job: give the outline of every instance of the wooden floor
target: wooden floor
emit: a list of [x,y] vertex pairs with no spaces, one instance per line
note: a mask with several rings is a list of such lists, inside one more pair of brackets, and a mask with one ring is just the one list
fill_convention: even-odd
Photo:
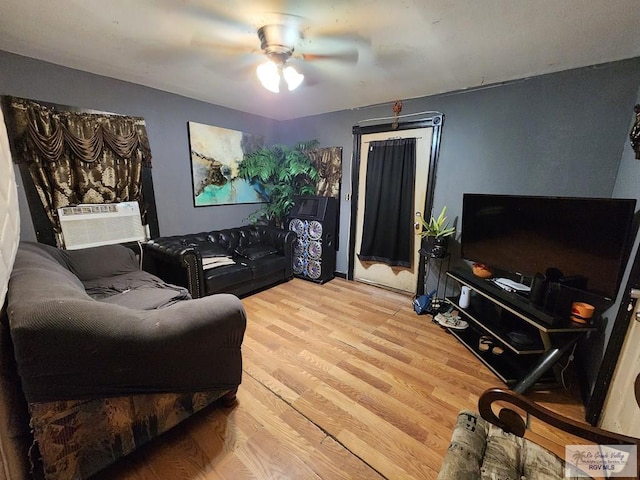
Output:
[[[236,406],[230,409],[209,408],[185,422],[98,477],[102,479],[172,480],[187,479],[433,479],[437,476],[459,409],[476,409],[477,398],[487,388],[504,385],[453,337],[425,316],[418,316],[412,310],[410,297],[338,278],[322,285],[296,279],[243,300],[249,319],[243,347],[244,375]],[[574,393],[559,390],[532,395],[536,400],[562,414],[578,420],[585,418],[582,406]],[[540,441],[560,452],[574,440],[533,425]]]

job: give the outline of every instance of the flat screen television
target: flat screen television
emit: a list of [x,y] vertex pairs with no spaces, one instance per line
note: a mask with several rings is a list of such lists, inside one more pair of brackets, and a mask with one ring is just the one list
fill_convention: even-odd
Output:
[[597,295],[610,299],[615,299],[628,256],[636,200],[632,199],[619,199],[473,194],[468,193],[463,195],[463,209],[461,227],[461,243],[463,259],[484,264],[496,269],[529,277],[546,272],[551,268],[559,269],[564,277],[576,277],[581,279],[581,288]]

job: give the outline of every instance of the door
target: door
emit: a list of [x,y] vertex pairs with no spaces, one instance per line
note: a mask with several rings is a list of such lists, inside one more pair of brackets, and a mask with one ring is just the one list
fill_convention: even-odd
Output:
[[640,437],[640,407],[636,398],[634,386],[637,378],[640,373],[640,331],[640,300],[640,290],[632,289],[631,296],[635,301],[635,305],[618,361],[604,406],[601,419],[601,428],[634,437]]
[[362,243],[362,238],[368,150],[369,143],[373,141],[386,140],[401,138],[416,138],[416,166],[414,192],[414,222],[419,222],[418,216],[422,216],[426,198],[431,161],[433,128],[424,128],[366,134],[362,135],[360,139],[360,153],[358,179],[357,213],[355,226],[354,271],[354,280],[413,294],[417,291],[420,256],[418,252],[421,239],[419,235],[421,228],[414,229],[413,256],[411,267],[397,267],[378,262],[362,261],[357,257]]

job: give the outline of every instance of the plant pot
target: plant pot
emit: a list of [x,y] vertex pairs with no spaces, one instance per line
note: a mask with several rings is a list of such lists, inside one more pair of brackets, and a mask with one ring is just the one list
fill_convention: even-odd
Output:
[[447,255],[448,249],[448,237],[429,237],[427,244],[427,249],[428,255],[432,258],[443,258]]

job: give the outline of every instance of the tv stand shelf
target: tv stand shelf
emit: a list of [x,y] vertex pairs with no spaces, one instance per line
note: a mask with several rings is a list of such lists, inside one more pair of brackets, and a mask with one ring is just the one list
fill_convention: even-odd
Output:
[[492,311],[488,312],[486,307],[488,304],[474,299],[467,309],[462,309],[459,304],[459,297],[451,297],[447,299],[449,303],[453,304],[458,310],[463,311],[466,316],[471,319],[476,328],[481,334],[490,336],[497,339],[512,352],[517,355],[538,354],[544,353],[546,349],[539,335],[529,335],[531,343],[526,345],[514,343],[507,335],[509,332],[491,317]]
[[[575,341],[578,337],[589,331],[596,330],[594,326],[576,324],[565,318],[540,310],[518,293],[505,291],[490,281],[474,276],[472,272],[461,268],[457,268],[447,272],[447,276],[462,285],[470,288],[474,293],[467,308],[461,308],[458,296],[448,297],[447,301],[457,309],[462,317],[469,323],[469,328],[462,330],[450,330],[452,334],[505,383],[511,387],[525,380],[541,361],[552,352]],[[550,370],[539,374],[536,385],[545,387],[560,381],[560,376]],[[482,335],[490,337],[493,345],[503,347],[504,353],[497,355],[491,352],[491,348],[487,351],[480,351],[479,346],[480,339]]]

